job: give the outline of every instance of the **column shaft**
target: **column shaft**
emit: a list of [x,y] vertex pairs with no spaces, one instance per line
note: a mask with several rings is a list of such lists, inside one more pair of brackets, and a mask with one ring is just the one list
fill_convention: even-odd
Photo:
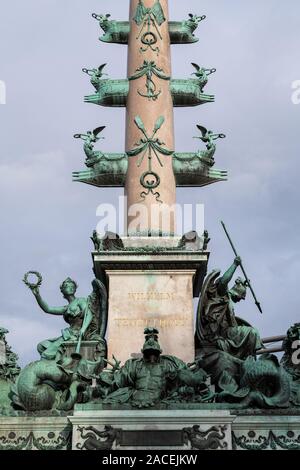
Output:
[[[128,51],[128,77],[130,81],[130,89],[127,103],[126,122],[126,151],[135,155],[129,157],[128,171],[126,181],[125,190],[128,200],[128,227],[129,235],[138,232],[144,233],[151,232],[174,233],[175,219],[173,211],[176,197],[176,187],[172,164],[172,158],[171,151],[174,151],[174,126],[172,97],[170,91],[171,63],[170,42],[168,24],[169,17],[168,8],[168,0],[130,0],[130,23],[131,27]],[[137,221],[135,214],[136,203],[140,205],[142,218]]]

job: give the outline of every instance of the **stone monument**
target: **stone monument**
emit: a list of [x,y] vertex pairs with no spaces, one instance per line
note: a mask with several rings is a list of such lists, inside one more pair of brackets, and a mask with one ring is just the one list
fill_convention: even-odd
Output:
[[[168,0],[139,2],[131,0],[126,42],[128,46],[128,69],[127,80],[116,80],[102,79],[102,66],[92,72],[88,71],[98,94],[88,97],[86,101],[107,106],[126,106],[126,141],[124,154],[103,155],[93,150],[95,139],[90,139],[89,151],[84,150],[88,158],[89,172],[75,172],[74,180],[98,185],[98,187],[124,185],[127,199],[127,235],[118,246],[113,244],[107,249],[101,249],[99,245],[93,254],[95,275],[109,286],[108,336],[108,360],[114,355],[123,362],[130,356],[140,354],[139,333],[146,327],[159,327],[166,354],[175,354],[184,361],[190,362],[194,361],[194,320],[193,297],[198,295],[206,272],[209,254],[203,239],[199,238],[193,243],[180,244],[180,239],[176,235],[175,207],[176,199],[176,186],[200,186],[226,179],[226,172],[213,169],[216,134],[203,140],[208,148],[198,154],[175,154],[173,106],[196,106],[213,100],[202,93],[211,71],[197,66],[196,79],[171,80],[171,45],[170,24],[177,33],[176,43],[190,42],[197,20],[191,17],[185,24],[174,24],[169,21]],[[108,38],[110,20],[95,14],[106,33],[105,42],[116,42],[116,30],[121,34],[123,25],[114,22],[114,37]],[[104,175],[105,167],[111,161],[111,173]],[[186,34],[179,32],[184,27]]]
[[[176,187],[201,187],[227,179],[227,171],[215,169],[216,141],[226,136],[205,128],[204,123],[196,124],[203,147],[197,152],[176,153],[174,134],[174,107],[198,106],[214,102],[214,96],[206,93],[211,75],[217,70],[193,63],[193,79],[172,79],[170,48],[175,44],[192,44],[198,41],[194,31],[206,17],[189,14],[188,19],[176,22],[169,19],[168,0],[130,0],[129,21],[115,21],[107,14],[93,14],[104,34],[100,38],[102,43],[123,44],[128,49],[128,73],[126,79],[112,80],[104,76],[105,63],[82,71],[90,77],[95,92],[85,97],[85,102],[103,106],[126,107],[126,141],[124,151],[108,154],[94,148],[105,128],[96,122],[94,130],[73,135],[83,141],[86,169],[73,174],[73,180],[98,187],[123,187],[127,198],[127,218],[126,237],[110,232],[100,234],[94,231],[91,238],[94,245],[92,254],[94,277],[90,294],[83,298],[76,297],[77,284],[74,279],[66,278],[60,287],[64,302],[63,307],[50,306],[44,298],[41,273],[30,270],[22,279],[34,296],[38,306],[47,314],[62,316],[67,325],[56,338],[44,339],[36,346],[41,358],[20,370],[16,357],[3,338],[7,330],[0,330],[0,450],[16,449],[63,450],[126,450],[130,449],[165,450],[300,449],[300,373],[294,359],[293,344],[299,340],[300,324],[290,327],[286,335],[262,339],[255,327],[236,315],[235,306],[246,298],[247,289],[253,295],[256,306],[262,311],[242,262],[224,224],[224,229],[234,252],[233,263],[224,273],[217,269],[207,274],[209,234],[192,231],[182,236],[176,236]],[[284,341],[279,349],[265,346],[276,341]],[[193,299],[199,297],[195,323]],[[281,362],[272,352],[285,351]],[[237,270],[242,272],[234,279]]]

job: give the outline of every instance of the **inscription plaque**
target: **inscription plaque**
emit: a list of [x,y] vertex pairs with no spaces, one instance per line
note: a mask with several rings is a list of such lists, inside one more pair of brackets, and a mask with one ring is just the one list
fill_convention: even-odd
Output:
[[111,360],[113,355],[123,363],[130,358],[140,354],[144,339],[143,334],[145,327],[156,327],[160,333],[160,344],[164,354],[176,356],[186,362],[194,362],[194,318],[193,295],[193,278],[195,274],[195,270],[161,271],[123,271],[106,271],[109,278],[109,289],[108,340],[108,359]]
[[142,430],[132,431],[122,430],[120,433],[120,438],[119,445],[125,447],[144,447],[148,446],[153,447],[176,447],[183,446],[184,442],[183,437],[183,432],[180,430]]

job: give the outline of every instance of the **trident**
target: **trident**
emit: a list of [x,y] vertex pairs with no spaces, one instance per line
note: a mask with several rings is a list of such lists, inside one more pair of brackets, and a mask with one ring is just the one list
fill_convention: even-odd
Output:
[[[260,303],[257,299],[254,291],[252,287],[249,279],[242,264],[240,264],[241,269],[245,277],[245,279],[255,301],[255,303],[260,313],[263,313],[261,307]],[[233,243],[229,234],[223,221],[221,221],[221,223],[226,235],[231,246],[236,257],[238,254]]]

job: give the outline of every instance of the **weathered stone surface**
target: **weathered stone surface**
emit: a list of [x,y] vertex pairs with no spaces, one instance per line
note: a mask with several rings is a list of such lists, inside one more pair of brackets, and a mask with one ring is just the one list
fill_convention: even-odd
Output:
[[6,348],[5,343],[4,341],[0,341],[0,364],[2,364],[2,365],[6,363]]
[[135,248],[140,249],[138,248],[152,247],[154,248],[159,246],[160,250],[164,248],[169,249],[176,248],[180,241],[181,237],[176,236],[170,237],[145,237],[138,236],[134,237],[121,237],[125,248]]
[[[192,270],[196,272],[193,278],[193,297],[198,297],[207,271],[207,265],[209,257],[209,252],[200,250],[196,251],[186,250],[180,248],[169,250],[167,246],[162,245],[162,249],[160,246],[146,247],[147,243],[151,244],[152,237],[145,237],[144,240],[145,245],[135,247],[131,246],[122,250],[114,250],[103,252],[93,252],[94,270],[96,277],[106,283],[108,278],[107,271],[142,271],[151,273],[153,271],[183,271]],[[116,292],[110,291],[109,296],[110,301],[112,296],[116,296]],[[124,240],[124,246],[128,244],[130,238]]]
[[[236,417],[230,415],[228,411],[176,410],[169,411],[153,410],[142,411],[138,410],[124,411],[78,411],[70,418],[73,428],[72,450],[91,449],[99,449],[126,450],[139,449],[156,450],[206,449],[231,450],[231,425]],[[132,445],[132,438],[134,434],[140,446]],[[107,438],[107,431],[110,431],[111,439]],[[161,439],[159,443],[157,439],[158,434]],[[204,434],[200,438],[199,433]]]
[[71,437],[72,429],[67,418],[51,417],[46,416],[37,418],[36,417],[0,417],[0,450],[66,450],[71,448]]
[[109,283],[108,345],[108,356],[111,360],[113,353],[119,361],[124,362],[128,359],[140,354],[142,345],[141,336],[145,327],[157,327],[160,331],[160,340],[163,354],[174,355],[186,362],[192,362],[194,358],[193,282],[194,270],[184,271],[153,271],[148,272],[140,271],[108,271]]
[[[165,450],[184,450],[204,448],[209,450],[213,448],[228,450],[294,450],[300,450],[300,417],[296,415],[286,416],[279,414],[261,413],[258,417],[252,409],[247,416],[238,416],[237,411],[213,410],[205,410],[206,405],[199,405],[203,409],[183,410],[99,410],[97,405],[77,405],[73,416],[63,417],[56,416],[24,417],[0,417],[0,450],[65,450],[71,448],[78,450],[89,444],[91,448],[99,443],[107,449],[131,450],[134,446],[128,445],[133,433],[140,433],[140,439],[150,439],[134,449]],[[111,427],[115,437],[110,438],[97,436],[90,428],[94,429],[101,433]],[[153,431],[159,431],[162,439],[158,446],[156,439],[153,435]],[[183,444],[176,446],[176,440],[183,438]],[[83,430],[83,437],[88,433],[90,437],[83,438],[79,429]],[[155,441],[156,446],[149,446],[150,440]],[[173,433],[170,440],[166,431]],[[198,436],[201,431],[202,437]]]
[[250,416],[241,416],[236,418],[233,425],[232,442],[234,450],[300,450],[300,421],[299,416],[290,416],[274,415],[274,410],[272,415]]

